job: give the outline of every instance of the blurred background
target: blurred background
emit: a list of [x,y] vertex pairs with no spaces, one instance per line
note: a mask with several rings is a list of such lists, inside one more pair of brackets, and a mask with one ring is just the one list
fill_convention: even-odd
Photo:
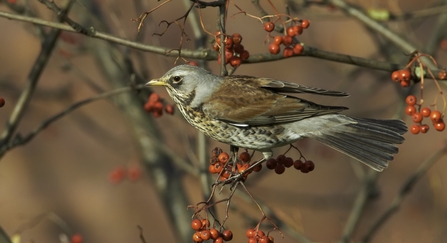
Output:
[[[141,242],[139,225],[147,242],[191,242],[189,224],[193,211],[185,207],[205,200],[200,177],[173,162],[180,161],[197,171],[207,171],[208,165],[200,167],[196,131],[177,113],[156,118],[144,111],[143,106],[149,94],[146,90],[139,92],[133,91],[91,103],[76,110],[50,125],[29,142],[5,152],[0,162],[0,225],[9,236],[20,235],[22,242],[60,242],[63,235],[81,234],[85,242]],[[283,240],[278,232],[271,233],[277,242],[299,242],[293,230],[314,242],[336,242],[340,239],[369,169],[345,156],[313,141],[301,141],[295,144],[317,167],[307,175],[289,168],[282,176],[266,169],[249,177],[246,184],[255,199],[266,204],[286,227]],[[139,50],[74,33],[62,32],[40,77],[37,86],[15,134],[26,135],[47,119],[64,110],[75,102],[121,87],[159,77],[173,66],[176,58]],[[243,64],[234,73],[274,78],[316,87],[349,92],[351,96],[343,99],[308,96],[304,98],[321,104],[349,106],[346,114],[359,117],[400,118],[412,125],[411,117],[405,116],[405,98],[410,92],[420,97],[419,85],[405,89],[391,81],[391,73],[309,57],[301,56],[271,62]],[[290,15],[310,20],[311,26],[298,38],[304,44],[327,51],[406,65],[409,54],[334,5],[322,2],[272,1],[279,12],[290,11]],[[190,6],[190,1],[172,1],[151,13],[145,21],[141,34],[137,34],[137,23],[130,20],[162,3],[158,1],[75,1],[67,16],[89,29],[90,25],[98,30],[121,38],[170,49],[179,49],[181,32],[177,25],[172,24],[162,36],[152,35],[164,31],[162,20],[172,21],[182,16]],[[404,199],[396,213],[374,234],[371,242],[447,242],[447,158],[443,157],[433,164]],[[0,123],[3,130],[29,79],[30,73],[42,48],[42,41],[52,29],[0,17],[0,96],[7,102],[0,110]],[[379,174],[373,192],[365,205],[349,242],[358,242],[390,205],[400,189],[424,162],[444,146],[446,132],[431,130],[426,134],[405,134],[406,141],[387,170]],[[423,51],[434,37],[437,47],[429,52],[441,66],[447,62],[445,27],[440,34],[436,27],[445,18],[447,1],[370,1],[346,1],[352,6],[366,14],[374,12],[385,14],[385,19],[376,20]],[[243,46],[253,55],[267,52],[267,34],[258,20],[239,13],[234,4],[251,15],[262,16],[251,1],[233,1],[228,4],[227,34],[240,33],[243,37]],[[246,242],[245,229],[255,226],[262,216],[252,201],[234,197],[226,226],[234,232],[234,242]],[[57,23],[56,15],[39,1],[1,0],[0,11],[33,16]],[[204,27],[210,32],[215,33],[219,10],[210,7],[201,10],[193,9],[195,19],[202,18]],[[190,41],[183,40],[183,48],[194,51],[197,47],[192,19],[188,19],[185,30]],[[425,80],[424,97],[427,105],[434,101],[438,90],[432,80]],[[206,162],[212,149],[217,146],[228,152],[230,146],[206,140]],[[217,61],[209,61],[206,66],[214,73],[220,73]],[[270,15],[275,12],[266,0],[259,3]],[[155,89],[168,103],[172,103],[165,90]],[[221,221],[224,217],[225,202],[217,206]],[[123,170],[126,175],[121,181],[115,178]],[[229,190],[225,190],[216,198],[226,198]],[[66,1],[54,1],[61,8],[66,5]],[[274,150],[277,154],[285,152],[287,147]],[[272,229],[272,225],[264,221],[265,230]],[[288,155],[294,158],[300,157],[292,150]],[[212,48],[211,37],[204,48]],[[257,152],[253,158],[262,158]]]

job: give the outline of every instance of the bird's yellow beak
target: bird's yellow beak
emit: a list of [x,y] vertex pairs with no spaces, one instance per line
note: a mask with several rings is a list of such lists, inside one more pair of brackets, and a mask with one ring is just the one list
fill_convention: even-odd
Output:
[[158,79],[154,79],[146,83],[146,86],[166,86],[166,82],[162,81]]

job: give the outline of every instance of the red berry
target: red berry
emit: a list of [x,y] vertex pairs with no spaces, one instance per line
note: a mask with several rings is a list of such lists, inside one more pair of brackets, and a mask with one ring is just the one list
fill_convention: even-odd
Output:
[[71,236],[70,242],[73,243],[81,243],[83,242],[83,238],[82,235],[78,234],[75,234]]
[[232,36],[232,38],[234,45],[237,45],[241,43],[243,38],[242,37],[239,33],[234,33]]
[[219,48],[219,44],[220,43],[216,42],[213,44],[213,50],[218,51],[219,51],[220,47]]
[[267,236],[265,235],[263,236],[262,236],[258,239],[258,243],[269,243],[269,240]]
[[278,165],[275,167],[275,173],[279,174],[283,174],[285,172],[285,168],[284,165],[280,164],[276,164]]
[[196,231],[201,229],[202,227],[202,221],[198,219],[194,219],[191,223],[191,225],[192,229],[196,230]]
[[233,234],[231,230],[226,230],[222,232],[222,237],[224,241],[231,241],[233,237]]
[[258,243],[258,242],[257,238],[248,238],[248,243]]
[[213,243],[223,243],[223,238],[221,237],[218,238],[213,240]]
[[283,39],[283,44],[286,46],[292,45],[293,41],[293,38],[289,36],[284,36]]
[[215,165],[216,164],[210,164],[208,169],[211,174],[216,174]]
[[5,105],[5,101],[3,97],[0,97],[0,107],[3,107]]
[[284,162],[284,166],[287,168],[291,167],[294,163],[293,159],[289,157],[287,157]]
[[276,25],[272,22],[266,22],[265,24],[264,22],[264,27],[265,31],[270,32],[272,32],[274,30],[275,26]]
[[403,87],[409,87],[411,83],[409,81],[401,80],[400,85]]
[[162,110],[154,110],[153,113],[152,113],[155,118],[161,117],[162,115]]
[[244,51],[244,46],[241,44],[237,44],[236,46],[235,44],[233,48],[234,52],[235,52],[239,54],[242,54]]
[[421,114],[425,117],[429,117],[431,113],[431,112],[430,108],[426,107],[425,107],[421,109]]
[[409,95],[408,97],[407,95],[406,102],[408,105],[415,105],[417,101],[417,98],[413,95]]
[[279,46],[280,45],[283,43],[283,39],[282,36],[275,36],[273,40],[273,43]]
[[295,25],[294,27],[293,25],[293,28],[297,35],[301,35],[303,31],[303,27],[299,25]]
[[287,58],[288,57],[292,57],[294,54],[294,52],[292,48],[290,47],[286,47],[283,51],[283,56]]
[[304,164],[304,166],[307,167],[307,171],[309,171],[309,172],[314,170],[315,166],[315,164],[310,160],[306,161]]
[[202,219],[201,222],[202,224],[202,228],[207,229],[210,227],[210,221],[207,219]]
[[221,172],[223,168],[222,164],[218,163],[215,163],[214,166],[214,170],[216,174],[220,173]]
[[250,55],[248,51],[244,50],[241,54],[240,52],[240,57],[242,61],[243,59],[243,61],[248,59]]
[[197,62],[191,61],[187,63],[190,65],[193,66],[198,66]]
[[258,172],[262,170],[262,164],[257,164],[254,168],[253,166],[253,171]]
[[153,108],[154,111],[162,111],[163,109],[163,104],[160,102],[158,101],[154,103]]
[[276,159],[273,158],[269,159],[266,163],[266,167],[271,170],[275,169],[277,165],[277,163]]
[[307,19],[303,20],[302,20],[301,24],[302,28],[307,29],[310,25],[310,24],[309,20],[305,20]]
[[412,105],[408,105],[410,106],[407,106],[405,111],[407,115],[411,116],[415,114],[416,112],[416,108]]
[[445,128],[445,124],[442,119],[438,121],[433,124],[435,129],[438,131],[443,131]]
[[154,93],[151,93],[148,100],[150,101],[148,102],[155,103],[159,101],[159,95],[157,93],[153,92]]
[[247,229],[246,233],[246,237],[249,238],[254,238],[256,233],[254,229],[250,228],[248,229]]
[[303,53],[304,48],[301,44],[297,43],[293,48],[293,50],[294,54],[298,55]]
[[413,124],[410,128],[411,133],[416,134],[418,134],[420,130],[420,126],[417,124]]
[[227,49],[231,49],[233,46],[233,39],[229,37],[228,36],[225,40],[225,48]]
[[396,70],[398,71],[394,71],[391,76],[392,80],[395,82],[400,82],[401,80],[401,70]]
[[239,159],[243,162],[250,162],[251,157],[249,153],[248,152],[244,152],[239,155]]
[[415,113],[412,117],[413,121],[416,123],[420,123],[422,121],[423,117],[421,113]]
[[434,122],[439,122],[442,118],[442,116],[440,112],[436,110],[434,111],[432,111],[430,115],[430,119]]
[[403,71],[402,69],[400,73],[401,75],[401,79],[405,81],[410,81],[411,75],[410,71],[407,69],[403,69]]
[[174,114],[174,106],[170,104],[169,104],[165,106],[165,109],[166,113],[171,114],[171,115]]
[[128,169],[128,176],[129,180],[134,182],[140,179],[142,172],[141,173],[141,168],[137,166],[135,166]]
[[111,173],[109,175],[109,180],[112,184],[116,184],[122,181],[126,175],[126,171],[124,167],[120,166],[111,171]]
[[273,43],[269,45],[269,52],[272,54],[277,54],[280,52],[280,48],[279,45]]
[[293,164],[295,169],[300,170],[303,165],[303,162],[301,160],[297,160],[293,163],[295,164]]
[[277,156],[276,160],[278,164],[284,164],[285,160],[286,160],[286,156],[282,154],[281,154]]
[[241,58],[234,56],[230,59],[230,65],[233,67],[237,67],[241,65]]

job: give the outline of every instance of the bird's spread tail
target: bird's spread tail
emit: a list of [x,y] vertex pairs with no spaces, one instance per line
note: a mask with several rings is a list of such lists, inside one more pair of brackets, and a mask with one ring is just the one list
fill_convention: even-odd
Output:
[[388,166],[388,161],[393,160],[393,155],[399,152],[395,144],[401,144],[404,140],[402,135],[408,130],[404,122],[400,120],[384,120],[360,118],[353,118],[342,115],[336,115],[335,119],[328,118],[333,125],[321,130],[318,136],[308,136],[314,138],[320,142],[353,158],[367,165],[377,171],[381,171]]

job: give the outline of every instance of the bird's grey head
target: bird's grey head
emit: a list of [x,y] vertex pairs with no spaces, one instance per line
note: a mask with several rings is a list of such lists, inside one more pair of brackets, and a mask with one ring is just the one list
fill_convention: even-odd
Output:
[[202,68],[196,66],[186,65],[180,65],[171,69],[162,76],[161,78],[152,80],[145,85],[151,86],[165,86],[169,94],[177,104],[181,103],[181,104],[195,108],[199,106],[210,97],[213,92],[221,83],[223,79],[221,77],[217,76]]

